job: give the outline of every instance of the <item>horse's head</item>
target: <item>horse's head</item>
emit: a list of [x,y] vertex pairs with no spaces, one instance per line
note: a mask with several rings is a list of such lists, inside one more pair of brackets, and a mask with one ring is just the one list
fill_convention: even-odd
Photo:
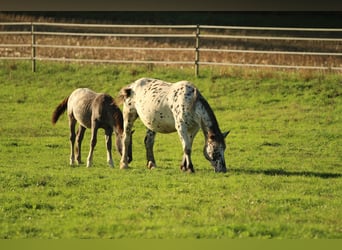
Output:
[[210,132],[209,131],[208,136],[206,139],[206,143],[204,147],[203,153],[207,160],[211,163],[214,168],[215,172],[221,172],[225,173],[227,171],[226,166],[224,154],[226,147],[225,141],[225,137],[229,134],[230,131],[220,134],[214,134]]
[[[116,135],[116,147],[118,151],[120,154],[121,156],[122,154],[122,148],[123,134],[115,133]],[[130,140],[128,148],[128,163],[129,163],[133,160],[132,153],[132,136],[134,132],[134,130],[132,130],[131,133]]]

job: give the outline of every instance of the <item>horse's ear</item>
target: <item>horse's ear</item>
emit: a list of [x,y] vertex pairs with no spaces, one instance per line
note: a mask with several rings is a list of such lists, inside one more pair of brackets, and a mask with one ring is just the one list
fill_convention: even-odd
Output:
[[125,98],[131,97],[130,96],[132,91],[131,88],[124,88],[122,92],[124,97]]
[[118,95],[116,102],[119,104],[122,104],[126,98],[130,97],[131,93],[132,90],[128,87],[125,87],[121,89],[119,93],[119,97]]
[[227,132],[222,133],[223,137],[226,138],[230,132],[231,131],[227,131]]
[[130,97],[132,90],[128,87],[123,88],[121,89],[118,97],[120,101],[121,100],[122,101],[127,98]]

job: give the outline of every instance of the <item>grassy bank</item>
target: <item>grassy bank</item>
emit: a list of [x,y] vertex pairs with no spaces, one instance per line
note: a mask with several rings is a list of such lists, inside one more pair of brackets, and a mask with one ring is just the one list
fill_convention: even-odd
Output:
[[[203,68],[201,78],[195,79],[192,68],[181,69],[169,67],[61,64],[55,63],[40,63],[37,73],[32,74],[29,63],[0,62],[0,192],[0,238],[250,238],[341,238],[341,195],[341,153],[342,75],[302,72]],[[136,121],[133,145],[133,161],[128,171],[118,170],[119,156],[114,151],[115,169],[106,166],[105,142],[101,130],[94,156],[94,167],[87,170],[85,166],[73,167],[68,166],[69,150],[67,117],[64,115],[54,128],[51,124],[51,114],[56,106],[77,87],[87,87],[116,96],[121,87],[143,76],[160,78],[168,81],[189,80],[195,83],[214,110],[222,130],[232,130],[227,139],[226,159],[228,174],[215,174],[202,154],[203,137],[200,132],[195,139],[193,150],[193,161],[196,173],[191,175],[180,172],[181,146],[177,134],[164,135],[157,134],[155,152],[158,168],[152,171],[146,169],[143,142],[145,130],[140,121]],[[83,146],[83,156],[88,155],[89,133],[87,130]]]

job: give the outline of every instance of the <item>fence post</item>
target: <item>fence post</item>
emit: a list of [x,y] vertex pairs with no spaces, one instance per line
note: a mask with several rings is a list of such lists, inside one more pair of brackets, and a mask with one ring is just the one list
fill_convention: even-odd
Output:
[[199,40],[200,36],[199,38],[200,32],[200,26],[201,25],[197,24],[196,31],[196,36],[195,53],[195,76],[198,77],[199,75]]
[[31,54],[32,68],[32,72],[36,72],[36,58],[35,60],[36,54],[36,48],[35,46],[36,44],[34,30],[34,25],[32,21],[31,26]]

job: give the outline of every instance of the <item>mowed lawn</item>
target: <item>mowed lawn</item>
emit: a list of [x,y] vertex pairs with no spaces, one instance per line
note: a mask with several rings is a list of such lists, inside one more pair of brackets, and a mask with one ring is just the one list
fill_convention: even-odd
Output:
[[[193,69],[169,67],[65,64],[53,63],[38,63],[37,72],[32,74],[29,63],[0,61],[0,239],[31,238],[125,238],[130,239],[159,238],[163,239],[184,238],[280,238],[284,239],[321,238],[342,238],[342,74],[335,73],[276,71],[257,69],[202,68],[200,78],[194,77]],[[145,128],[140,121],[136,121],[133,142],[133,161],[128,170],[118,170],[120,156],[114,151],[115,168],[111,170],[106,164],[104,132],[100,130],[94,157],[94,166],[88,170],[85,165],[70,167],[69,162],[69,132],[67,118],[64,114],[54,127],[51,123],[51,115],[56,106],[77,87],[87,87],[116,96],[120,88],[141,77],[153,77],[173,82],[181,80],[191,80],[207,99],[217,117],[221,130],[231,130],[227,140],[226,160],[228,169],[227,174],[216,174],[202,153],[204,140],[201,130],[195,139],[192,156],[196,174],[183,173],[179,169],[182,153],[180,141],[177,134],[156,134],[155,153],[158,168],[151,171],[146,168],[144,141]],[[85,161],[89,148],[89,129],[84,139],[82,151]]]

